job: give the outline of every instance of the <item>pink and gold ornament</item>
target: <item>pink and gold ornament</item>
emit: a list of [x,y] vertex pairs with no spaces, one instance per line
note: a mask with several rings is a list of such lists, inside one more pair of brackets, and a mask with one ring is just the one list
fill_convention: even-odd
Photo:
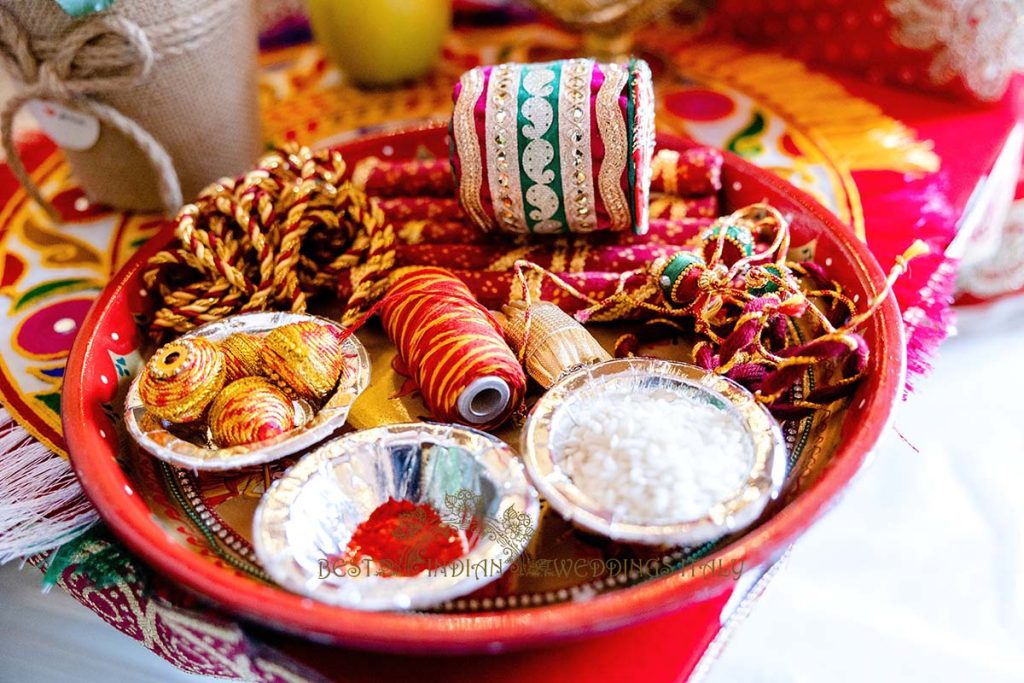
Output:
[[[803,417],[847,394],[866,372],[869,350],[858,330],[889,295],[889,288],[906,271],[909,261],[927,251],[927,246],[917,241],[896,260],[883,289],[867,303],[859,306],[813,262],[789,262],[790,233],[788,220],[774,207],[761,202],[722,217],[701,234],[701,250],[676,253],[657,259],[632,277],[621,279],[612,294],[600,300],[574,287],[572,283],[534,263],[522,260],[515,263],[521,293],[529,306],[532,296],[527,274],[548,279],[561,290],[591,305],[575,314],[577,321],[621,321],[643,314],[650,319],[642,330],[621,336],[614,352],[618,357],[640,353],[641,337],[660,337],[666,330],[697,335],[692,352],[693,364],[743,384],[778,417]],[[812,390],[795,399],[790,391],[809,369],[825,365],[835,370],[835,377],[819,379]],[[787,332],[798,318],[803,318],[805,338],[793,338]]]
[[222,352],[213,341],[200,337],[178,339],[161,347],[146,365],[139,383],[139,395],[146,408],[155,416],[174,423],[194,422],[202,417],[206,409],[225,383],[225,365]]
[[290,430],[295,426],[293,405],[286,395],[267,379],[260,377],[246,377],[230,383],[219,394],[210,408],[209,425],[214,441],[222,447],[250,444],[270,439]]
[[651,273],[657,279],[666,302],[675,306],[686,306],[695,300],[700,290],[700,280],[706,269],[706,263],[701,254],[687,251],[682,251],[671,256],[657,259],[651,267]]

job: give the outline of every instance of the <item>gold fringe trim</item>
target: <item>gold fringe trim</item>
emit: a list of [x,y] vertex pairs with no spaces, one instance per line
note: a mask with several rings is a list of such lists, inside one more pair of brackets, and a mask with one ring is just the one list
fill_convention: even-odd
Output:
[[786,117],[811,137],[821,137],[849,170],[891,170],[905,172],[934,172],[940,168],[940,158],[934,153],[931,141],[918,140],[914,132],[902,123],[888,116],[876,105],[856,97],[825,74],[809,70],[801,61],[768,52],[755,52],[725,43],[698,43],[685,46],[674,57],[683,74],[727,84],[744,93],[751,95]]

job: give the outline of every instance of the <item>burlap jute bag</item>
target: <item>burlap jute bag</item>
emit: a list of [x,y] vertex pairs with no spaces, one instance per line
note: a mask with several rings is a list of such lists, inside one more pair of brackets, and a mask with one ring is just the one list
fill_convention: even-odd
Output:
[[15,113],[32,102],[52,103],[99,123],[99,136],[84,150],[62,145],[73,173],[91,200],[122,209],[172,211],[218,177],[236,175],[250,166],[261,151],[257,85],[257,34],[251,0],[117,0],[109,10],[77,19],[67,15],[54,0],[0,0],[0,60],[22,88],[0,111],[0,125],[9,165],[35,199],[48,206],[28,178],[14,150],[12,125]]

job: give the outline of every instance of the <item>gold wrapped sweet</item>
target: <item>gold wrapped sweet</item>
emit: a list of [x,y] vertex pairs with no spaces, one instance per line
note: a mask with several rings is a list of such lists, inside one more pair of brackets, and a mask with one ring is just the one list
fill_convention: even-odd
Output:
[[201,337],[178,339],[161,347],[145,366],[138,388],[140,397],[147,410],[159,418],[176,423],[192,422],[201,418],[205,411],[225,382],[225,368],[221,351],[213,342]]
[[261,353],[263,372],[289,395],[314,400],[321,400],[334,389],[345,365],[345,357],[339,331],[332,326],[311,321],[303,321],[282,326],[272,331],[264,338]]
[[214,401],[210,409],[209,424],[215,443],[223,447],[254,443],[270,439],[292,429],[295,425],[293,405],[284,393],[267,379],[260,377],[246,377],[227,384]]
[[248,376],[258,376],[262,374],[260,352],[263,342],[262,338],[252,334],[244,333],[235,333],[220,342],[220,347],[224,357],[227,383]]
[[501,321],[507,341],[521,358],[527,373],[543,387],[548,388],[565,372],[586,365],[611,359],[610,355],[582,325],[555,305],[548,302],[538,302],[530,305],[529,326],[527,330],[527,309],[523,303],[510,304],[503,307]]

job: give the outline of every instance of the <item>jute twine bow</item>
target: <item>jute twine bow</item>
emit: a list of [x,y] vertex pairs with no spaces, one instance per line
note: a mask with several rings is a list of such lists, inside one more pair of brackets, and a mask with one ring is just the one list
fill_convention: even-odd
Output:
[[0,5],[0,59],[11,76],[25,87],[7,101],[0,112],[0,136],[10,169],[28,194],[55,219],[60,218],[53,206],[46,200],[21,161],[14,143],[14,117],[31,100],[53,101],[90,115],[129,138],[143,151],[156,172],[161,199],[168,214],[174,211],[183,203],[180,185],[172,160],[161,144],[135,121],[108,105],[96,100],[95,96],[132,87],[144,81],[151,71],[155,58],[154,51],[144,31],[135,23],[123,17],[114,15],[97,16],[77,24],[68,31],[51,55],[35,47],[29,34],[10,11]]

